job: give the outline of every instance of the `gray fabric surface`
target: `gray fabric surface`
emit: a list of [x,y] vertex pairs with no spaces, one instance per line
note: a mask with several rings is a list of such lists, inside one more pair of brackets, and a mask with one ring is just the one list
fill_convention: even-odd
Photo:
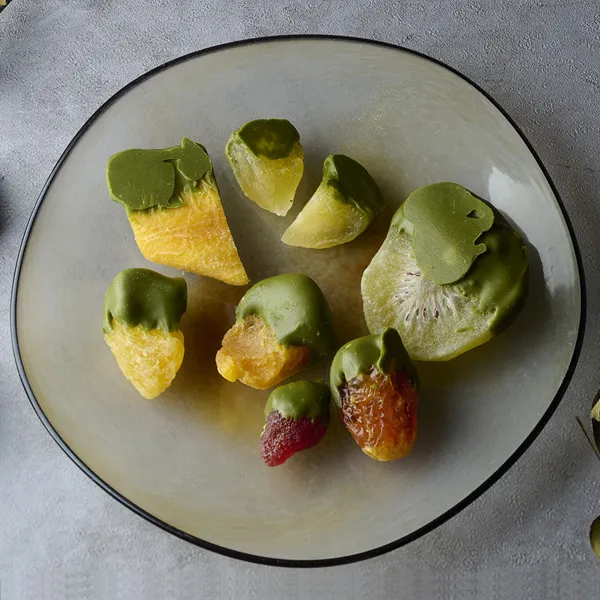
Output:
[[[575,425],[573,415],[586,416],[600,379],[597,339],[600,334],[598,200],[600,157],[600,116],[599,87],[600,13],[591,1],[452,0],[394,1],[320,0],[162,1],[79,0],[52,2],[17,0],[0,13],[0,375],[0,599],[25,598],[249,598],[461,598],[600,598],[600,564],[588,548],[588,525],[600,512],[600,467]],[[524,130],[552,175],[566,205],[581,246],[588,279],[589,321],[581,360],[568,393],[547,428],[512,470],[494,487],[454,519],[409,546],[382,557],[354,565],[315,571],[285,570],[250,565],[202,551],[151,526],[106,495],[73,465],[46,433],[28,403],[13,365],[8,318],[11,280],[21,236],[40,189],[69,140],[99,105],[132,79],[167,60],[197,49],[237,39],[285,33],[331,33],[373,38],[401,44],[443,60],[464,73],[493,95]]]

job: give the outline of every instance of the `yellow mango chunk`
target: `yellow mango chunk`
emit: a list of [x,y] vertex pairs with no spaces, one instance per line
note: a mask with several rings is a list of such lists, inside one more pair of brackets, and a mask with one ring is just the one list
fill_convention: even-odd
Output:
[[111,331],[105,333],[104,338],[116,359],[119,367],[125,376],[134,386],[145,399],[153,399],[169,387],[182,363],[184,354],[184,336],[180,330],[170,332],[160,329],[147,330],[140,326],[132,327],[126,327],[117,321],[113,321]]
[[128,216],[139,249],[148,260],[219,280],[231,285],[242,286],[247,284],[249,280],[240,258],[226,219],[215,180],[211,174],[207,174],[193,192],[182,192],[180,196],[184,204],[177,208],[153,208],[141,211],[129,211]]
[[225,334],[222,345],[216,356],[217,370],[227,380],[233,382],[238,380],[251,387],[258,389],[267,389],[286,379],[311,362],[312,350],[308,347],[290,346],[279,343],[274,332],[258,315],[253,315],[235,323],[231,329]]

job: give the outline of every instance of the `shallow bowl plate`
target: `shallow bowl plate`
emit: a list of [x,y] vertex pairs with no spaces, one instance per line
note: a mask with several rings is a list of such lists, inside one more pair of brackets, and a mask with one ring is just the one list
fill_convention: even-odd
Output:
[[[335,564],[372,556],[411,541],[459,511],[501,476],[538,434],[564,392],[577,357],[583,322],[583,287],[576,246],[562,205],[538,158],[510,119],[480,90],[450,68],[410,51],[377,43],[349,39],[291,37],[237,43],[202,51],[169,63],[131,83],[101,108],[73,140],[44,188],[26,232],[15,277],[12,320],[14,345],[21,376],[37,414],[69,456],[109,493],[152,522],[195,543],[229,555],[267,563],[302,566]],[[342,342],[365,333],[359,289],[360,275],[381,243],[393,212],[413,189],[436,181],[457,181],[499,208],[528,241],[531,266],[531,292],[524,310],[509,330],[491,342],[447,364],[419,364],[422,385],[419,434],[412,456],[394,464],[379,464],[363,455],[335,420],[323,444],[274,469],[263,466],[257,450],[266,393],[223,381],[216,372],[213,358],[243,290],[189,274],[189,309],[182,323],[186,344],[185,363],[171,388],[155,401],[144,401],[120,373],[101,333],[103,293],[116,273],[127,267],[153,267],[140,256],[122,208],[107,197],[104,168],[109,155],[130,147],[161,148],[178,144],[184,135],[204,144],[211,153],[228,220],[252,281],[283,272],[304,272],[319,283],[331,303]],[[323,251],[294,249],[280,243],[279,237],[319,182],[324,157],[331,153],[346,153],[364,164],[380,185],[388,207],[367,232],[353,243]],[[306,154],[306,171],[293,212],[283,219],[267,213],[243,197],[223,154],[229,134],[249,119],[285,116],[299,129]],[[326,372],[327,364],[312,368],[311,376]],[[159,267],[159,271],[175,276],[177,271]]]

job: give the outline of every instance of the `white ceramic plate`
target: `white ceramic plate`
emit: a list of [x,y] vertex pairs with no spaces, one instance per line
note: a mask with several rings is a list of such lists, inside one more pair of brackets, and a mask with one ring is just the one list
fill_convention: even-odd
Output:
[[[191,54],[144,75],[107,102],[80,131],[58,163],[40,197],[25,234],[15,278],[12,320],[14,348],[23,383],[38,415],[67,454],[106,491],[152,522],[190,541],[229,555],[265,563],[304,566],[335,564],[372,556],[411,541],[458,512],[500,477],[540,432],[563,394],[577,358],[583,327],[583,282],[576,247],[564,209],[542,165],[513,123],[482,91],[450,68],[410,51],[378,43],[341,38],[291,37],[236,43]],[[379,464],[364,456],[335,421],[323,444],[274,469],[263,466],[257,450],[266,393],[223,381],[216,372],[213,358],[243,290],[188,274],[189,309],[181,325],[187,341],[185,363],[171,388],[156,401],[144,401],[123,377],[103,339],[101,327],[103,293],[115,274],[126,267],[151,266],[140,256],[122,208],[107,197],[104,168],[110,154],[131,147],[159,148],[178,144],[185,135],[205,145],[212,157],[226,212],[243,261],[253,281],[282,272],[305,272],[320,284],[332,305],[342,341],[365,333],[359,290],[360,275],[383,239],[391,215],[411,190],[434,181],[457,181],[493,203],[524,235],[530,247],[531,292],[524,310],[507,333],[447,364],[419,364],[422,385],[419,434],[412,456],[394,464]],[[346,153],[364,164],[379,183],[389,208],[364,235],[351,244],[324,251],[295,249],[279,243],[279,237],[319,182],[322,160],[331,152]],[[298,128],[306,154],[306,172],[293,212],[283,219],[265,212],[242,196],[223,154],[229,134],[246,121],[261,117],[286,117]]]

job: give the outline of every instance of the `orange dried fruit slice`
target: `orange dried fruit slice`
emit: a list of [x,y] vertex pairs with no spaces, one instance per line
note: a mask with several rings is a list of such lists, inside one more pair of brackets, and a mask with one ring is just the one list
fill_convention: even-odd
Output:
[[217,369],[224,378],[232,382],[239,381],[251,387],[258,389],[267,389],[286,379],[311,362],[312,352],[310,348],[306,347],[282,344],[277,339],[274,331],[257,315],[252,315],[236,322],[230,330],[225,334],[222,345],[216,356]]

